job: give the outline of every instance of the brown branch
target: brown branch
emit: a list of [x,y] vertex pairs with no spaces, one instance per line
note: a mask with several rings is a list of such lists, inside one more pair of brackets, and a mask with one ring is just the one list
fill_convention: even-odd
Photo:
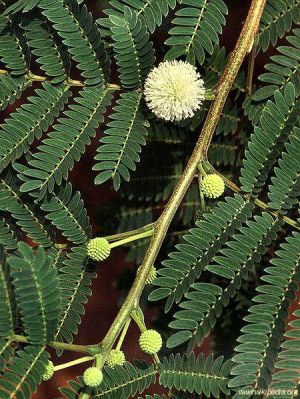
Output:
[[98,363],[99,368],[102,366],[108,353],[115,341],[124,324],[132,312],[138,305],[139,299],[144,287],[144,283],[151,267],[155,261],[170,224],[184,196],[194,177],[199,162],[207,158],[207,151],[223,108],[227,97],[243,61],[252,43],[258,28],[260,19],[265,5],[266,0],[252,0],[248,15],[234,50],[231,55],[217,87],[215,99],[211,106],[198,141],[188,163],[165,208],[155,226],[154,233],[150,243],[138,275],[135,280],[131,289],[110,328],[103,340],[94,350],[100,352],[101,359]]

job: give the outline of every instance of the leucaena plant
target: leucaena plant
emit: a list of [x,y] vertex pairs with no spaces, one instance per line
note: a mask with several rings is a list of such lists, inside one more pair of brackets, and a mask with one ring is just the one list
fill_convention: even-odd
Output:
[[[77,379],[64,384],[59,391],[66,399],[119,398],[141,397],[150,399],[178,398],[298,398],[300,350],[299,346],[300,312],[295,301],[300,281],[299,197],[300,193],[300,28],[300,0],[254,0],[240,3],[246,17],[232,26],[237,11],[229,0],[47,0],[1,0],[0,5],[0,110],[4,111],[0,132],[0,399],[30,399],[44,381],[55,381],[58,371],[77,365],[80,371]],[[127,249],[127,256],[136,266],[123,292],[122,303],[105,335],[92,344],[76,343],[76,335],[91,289],[91,282],[107,265],[117,246]],[[94,183],[89,189],[96,197],[116,191],[107,206],[100,207],[97,201],[86,206],[81,192],[72,187],[76,171],[86,176],[93,174]],[[130,359],[126,345],[134,328],[139,330],[138,339],[131,339],[139,359]],[[239,30],[235,44],[220,39],[225,24],[228,29]],[[213,343],[210,355],[203,355],[201,345],[208,335]],[[92,232],[90,216],[101,222],[101,235]],[[153,301],[156,320],[150,320],[145,310]],[[77,356],[64,363],[58,359],[62,352],[67,356],[70,350]],[[260,76],[257,66],[263,55],[266,62]],[[125,260],[119,267],[124,273],[128,267]],[[59,357],[50,356],[55,348]],[[92,167],[86,160],[93,159]]]

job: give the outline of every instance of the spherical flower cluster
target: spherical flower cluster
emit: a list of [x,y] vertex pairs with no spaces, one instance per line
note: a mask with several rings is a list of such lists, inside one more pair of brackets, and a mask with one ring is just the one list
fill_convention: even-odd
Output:
[[83,375],[83,380],[86,386],[87,385],[89,387],[96,387],[100,385],[103,379],[103,374],[101,370],[99,368],[95,367],[90,367],[86,369]]
[[205,97],[205,93],[204,82],[194,66],[187,62],[174,60],[175,61],[166,61],[161,63],[150,72],[145,82],[144,92],[147,105],[154,113],[158,117],[167,121],[179,121],[193,116],[200,107]]
[[119,349],[115,349],[111,350],[106,360],[106,365],[112,368],[113,368],[118,365],[122,366],[125,362],[125,356],[123,351]]
[[215,174],[209,174],[204,177],[201,182],[201,189],[204,196],[208,198],[214,199],[219,197],[223,194],[225,189],[225,185],[223,180],[219,175]]
[[146,353],[151,355],[156,353],[161,349],[162,345],[162,340],[161,335],[155,330],[151,329],[145,331],[140,335],[139,342],[140,347],[142,351]]
[[[154,280],[157,276],[157,272],[156,268],[152,265],[152,266],[149,272],[145,282],[147,284],[152,284]],[[137,270],[137,274],[139,274],[141,269],[141,265]]]
[[51,379],[54,374],[54,365],[52,361],[48,361],[47,365],[46,366],[45,370],[42,376],[43,381],[47,381],[47,380]]
[[106,259],[110,254],[111,249],[110,246],[109,242],[104,238],[97,237],[95,238],[90,240],[87,246],[87,255],[92,259],[96,261],[102,261]]

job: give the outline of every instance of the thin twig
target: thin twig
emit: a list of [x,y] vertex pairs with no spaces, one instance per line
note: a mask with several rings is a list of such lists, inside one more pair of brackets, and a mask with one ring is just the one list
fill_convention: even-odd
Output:
[[[53,348],[57,349],[61,349],[65,350],[78,352],[88,354],[94,354],[94,350],[93,346],[87,345],[78,345],[61,342],[52,341],[48,343],[47,344],[47,345]],[[22,343],[28,343],[30,342],[27,337],[21,335],[17,335],[17,334],[6,338],[9,340]]]
[[94,356],[84,356],[86,357],[81,357],[81,358],[58,365],[55,366],[54,369],[55,372],[67,368],[80,364],[90,361],[91,361],[95,359]]
[[112,235],[104,236],[105,239],[110,242],[116,241],[129,237],[137,235],[137,234],[145,232],[153,229],[155,224],[156,223],[152,223],[150,224],[144,225],[143,227],[133,230],[116,234]]
[[[35,82],[42,82],[47,81],[51,82],[51,78],[46,76],[38,75],[35,74],[29,70],[26,76],[27,80]],[[69,78],[64,81],[65,85],[72,87],[72,86],[77,87],[84,87],[86,86],[84,81],[71,79],[72,78]],[[110,82],[106,83],[106,87],[109,88],[116,90],[120,90],[122,89],[120,85],[113,83],[108,83]],[[9,71],[5,69],[0,69],[0,75],[10,75]]]

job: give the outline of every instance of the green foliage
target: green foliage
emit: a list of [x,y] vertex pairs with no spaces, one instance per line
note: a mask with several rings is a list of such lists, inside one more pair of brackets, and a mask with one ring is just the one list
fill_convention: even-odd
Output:
[[42,20],[35,19],[30,21],[25,21],[23,27],[26,31],[26,36],[31,53],[37,57],[37,61],[40,65],[42,70],[45,71],[46,75],[51,78],[53,83],[60,83],[65,80],[69,74],[69,59],[65,47],[61,45],[58,41],[54,41],[53,33],[44,25]]
[[199,345],[208,334],[215,324],[216,320],[220,315],[223,307],[227,306],[230,300],[235,294],[242,284],[242,280],[247,280],[250,272],[260,261],[262,256],[266,251],[271,242],[277,238],[277,233],[280,229],[281,223],[275,220],[268,214],[264,213],[262,216],[257,216],[252,220],[246,222],[246,226],[239,229],[239,232],[233,235],[231,240],[213,257],[205,269],[211,273],[224,279],[223,287],[205,283],[196,283],[192,286],[193,290],[189,290],[185,295],[187,301],[180,302],[180,306],[183,310],[177,311],[174,315],[175,320],[170,323],[170,327],[180,330],[169,338],[167,345],[172,348],[190,339],[188,351],[191,351],[195,345]]
[[27,152],[34,139],[39,139],[46,130],[52,125],[55,118],[57,117],[67,101],[70,94],[66,86],[59,86],[55,87],[47,82],[43,84],[43,89],[36,89],[35,95],[28,98],[29,102],[20,106],[15,112],[10,115],[1,126],[0,135],[1,144],[0,157],[0,170],[3,170],[9,163],[14,162],[17,158],[21,157],[23,153]]
[[[134,286],[136,305],[145,306],[148,293],[151,301],[163,303],[166,316],[154,319],[165,345],[152,362],[137,361],[113,368],[103,367],[104,381],[98,388],[85,387],[81,377],[60,390],[66,398],[90,398],[127,399],[141,395],[146,399],[205,397],[257,398],[259,394],[243,393],[242,389],[297,389],[299,384],[299,311],[289,320],[290,304],[294,301],[300,281],[299,199],[300,195],[300,66],[300,0],[267,0],[251,53],[237,75],[228,98],[219,98],[216,107],[224,109],[216,121],[208,97],[224,91],[219,81],[227,66],[233,46],[219,47],[219,38],[226,20],[228,0],[113,0],[100,3],[102,17],[95,21],[84,0],[0,0],[0,109],[5,111],[0,136],[0,398],[30,399],[41,382],[48,359],[47,346],[56,348],[58,355],[69,348],[89,355],[101,347],[101,353],[116,347],[124,320],[119,319],[109,332],[109,345],[73,346],[99,264],[87,257],[87,243],[98,231],[113,247],[121,244],[112,235],[137,229],[164,225],[166,214],[173,220],[166,235],[126,242],[127,258],[140,265],[147,250],[160,253],[155,264],[159,272],[153,287],[140,298],[140,287]],[[206,100],[192,117],[175,124],[162,122],[148,109],[142,88],[150,70],[163,59],[188,61],[194,65],[206,84]],[[215,170],[225,179],[227,197],[218,201],[204,198],[199,179]],[[209,138],[199,136],[201,161],[195,174],[185,169],[205,121],[207,130],[213,126],[215,134],[208,148],[200,146]],[[93,178],[99,197],[112,187],[116,190],[107,208],[100,209],[96,200],[87,208],[83,201]],[[215,354],[195,356],[196,349],[210,333]],[[115,285],[126,292],[136,270],[125,271]],[[167,395],[146,395],[149,386],[157,383],[166,389]],[[267,59],[263,73],[256,79],[256,63],[261,51]],[[86,176],[87,191],[80,193],[81,179],[73,178],[78,173]],[[181,204],[170,202],[172,192],[183,194]],[[94,157],[93,176],[88,175],[87,166]],[[271,391],[264,398],[276,399]],[[297,396],[292,393],[283,397],[291,399]],[[179,89],[174,84],[174,97]]]
[[[159,375],[159,383],[167,388],[174,388],[180,391],[194,392],[198,394],[204,393],[207,397],[212,394],[216,398],[220,397],[220,392],[228,394],[229,390],[226,388],[227,380],[230,369],[230,361],[224,362],[223,355],[215,359],[211,355],[205,358],[200,354],[196,359],[194,355],[187,357],[176,356],[172,355],[168,358],[165,357],[157,369],[143,361],[139,361],[133,365],[126,361],[125,366],[118,366],[104,369],[104,379],[99,392],[93,395],[94,398],[119,398],[126,399],[146,390],[151,383],[154,383]],[[83,387],[83,382],[81,377],[76,381],[69,381],[70,388],[62,388],[60,389],[66,398],[75,399],[77,393],[82,391]],[[155,395],[154,399],[159,396]]]
[[[17,76],[25,74],[28,70],[28,61],[26,44],[24,38],[19,30],[11,29],[10,22],[8,18],[7,19],[3,16],[0,16],[0,26],[4,23],[4,25],[8,24],[2,31],[0,37],[0,60],[10,72],[13,76],[15,75]],[[5,23],[3,20],[5,18]]]
[[[155,382],[157,371],[154,367],[154,365],[150,365],[143,361],[139,361],[136,365],[126,362],[124,366],[117,366],[114,368],[104,368],[104,377],[100,392],[93,395],[94,398],[99,398],[116,399],[122,397],[122,399],[127,399],[138,393],[142,393],[150,384]],[[76,398],[78,392],[82,390],[83,384],[82,378],[77,379],[79,380],[69,382],[71,388],[61,388],[60,390],[65,396],[65,398],[74,399]]]
[[45,0],[40,0],[37,5],[42,9],[42,14],[52,23],[54,28],[66,46],[71,57],[76,63],[77,67],[81,71],[87,85],[103,85],[108,78],[109,68],[109,64],[103,41],[101,37],[100,32],[97,26],[93,21],[85,5],[80,8],[76,0],[57,1]]
[[279,54],[271,56],[272,63],[269,63],[264,66],[267,72],[260,75],[258,79],[267,84],[262,87],[258,88],[251,97],[246,97],[244,104],[245,113],[255,126],[257,124],[262,113],[268,103],[264,101],[269,98],[271,101],[278,92],[282,92],[285,85],[290,82],[294,84],[296,98],[300,93],[299,71],[300,69],[299,59],[300,39],[300,30],[298,29],[293,30],[294,35],[286,38],[291,45],[292,46],[280,46],[276,49]]
[[203,64],[206,58],[205,51],[209,54],[213,54],[213,46],[219,42],[218,35],[222,33],[222,27],[225,23],[225,16],[228,12],[227,7],[223,0],[201,0],[200,2],[192,0],[180,0],[180,3],[187,6],[179,9],[175,14],[176,16],[172,22],[174,26],[169,32],[170,37],[166,40],[165,44],[171,47],[166,56],[167,59],[172,59],[184,56],[189,63],[193,64],[197,63]]
[[169,388],[174,388],[178,390],[192,392],[199,394],[203,394],[208,397],[212,396],[216,398],[220,398],[220,393],[229,394],[230,392],[227,387],[227,380],[231,365],[229,361],[224,362],[223,355],[215,359],[211,354],[205,359],[201,353],[196,359],[194,354],[186,358],[177,354],[176,356],[171,355],[169,359],[165,358],[163,360],[159,372],[159,381],[162,386]]
[[283,37],[285,33],[290,31],[293,24],[299,23],[300,19],[300,0],[267,0],[266,4],[261,21],[260,26],[258,37],[258,48],[265,52],[269,47],[271,45],[275,45],[278,39]]
[[[265,273],[260,279],[268,284],[257,286],[258,293],[253,299],[254,305],[249,308],[249,314],[245,317],[246,325],[241,329],[242,333],[238,340],[239,345],[234,349],[238,352],[232,359],[236,365],[231,372],[234,376],[228,385],[235,388],[248,387],[253,384],[257,387],[265,388],[269,385],[272,371],[274,370],[275,362],[274,354],[278,349],[283,337],[285,321],[288,314],[289,300],[294,299],[299,279],[300,253],[299,254],[300,233],[294,233],[293,236],[288,237],[281,247],[276,253],[276,257],[269,262],[272,264],[265,269]],[[240,397],[237,391],[236,398]]]
[[120,219],[121,219],[118,230],[120,232],[124,231],[128,231],[136,229],[148,224],[152,223],[154,218],[151,207],[145,208],[133,208],[125,207],[119,210],[120,214]]
[[15,397],[29,397],[30,393],[34,393],[36,391],[37,387],[42,381],[42,375],[48,360],[48,355],[45,351],[44,347],[34,346],[26,346],[23,350],[19,350],[9,364],[9,369],[5,370],[0,379],[0,396],[4,399],[9,399]]
[[15,222],[21,229],[26,234],[37,244],[41,244],[45,247],[49,247],[53,244],[51,236],[49,231],[45,224],[45,220],[41,215],[37,216],[36,213],[37,207],[30,202],[25,200],[19,190],[17,180],[9,174],[0,178],[0,210],[5,214],[11,215]]
[[[123,188],[122,193],[124,196],[128,195],[129,199],[141,202],[153,200],[153,203],[158,203],[162,200],[166,200],[170,195],[182,172],[182,164],[180,163],[172,165],[165,163],[163,159],[150,158],[149,162],[153,162],[159,171],[159,173],[151,168],[140,166],[134,176],[130,179],[130,183]],[[140,185],[143,184],[144,191],[140,191]],[[148,156],[150,151],[148,144]]]
[[1,217],[0,222],[0,245],[6,250],[15,250],[17,247],[17,239],[15,230],[15,226],[13,226],[12,222],[7,219]]
[[[105,12],[108,16],[112,15],[115,16],[119,16],[123,14],[125,7],[130,7],[137,15],[141,20],[143,24],[147,27],[151,34],[155,31],[156,27],[160,26],[164,17],[168,17],[167,16],[170,10],[175,8],[177,0],[161,0],[157,1],[149,0],[140,0],[136,1],[124,0],[111,0],[110,5],[113,9],[106,9]],[[99,23],[105,27],[105,23],[102,19],[98,19],[97,23]],[[109,36],[108,32],[103,33]]]
[[276,48],[279,55],[275,55],[270,58],[274,62],[264,65],[267,72],[260,75],[259,80],[267,84],[262,88],[258,89],[253,96],[255,101],[265,100],[267,98],[274,95],[274,91],[281,90],[290,80],[294,85],[297,98],[299,95],[299,77],[297,73],[299,66],[300,33],[300,29],[293,29],[294,36],[287,36],[287,41],[293,46],[280,46]]
[[38,5],[38,3],[42,0],[28,0],[30,1],[23,0],[19,0],[13,4],[9,7],[7,9],[5,13],[7,14],[14,13],[19,11],[26,12],[31,11],[34,7]]
[[105,132],[104,137],[100,140],[102,144],[98,149],[98,153],[94,159],[101,162],[96,163],[93,169],[101,171],[95,179],[95,184],[100,184],[111,178],[112,178],[115,190],[119,190],[121,179],[122,178],[129,182],[130,176],[129,170],[135,171],[136,167],[136,163],[140,161],[139,153],[141,152],[141,146],[146,144],[145,139],[147,131],[144,126],[146,122],[144,120],[140,110],[141,95],[135,92],[129,92],[121,95],[121,97],[117,102],[118,105],[114,107],[114,111],[110,116],[111,121],[107,124],[108,128]]
[[19,99],[25,89],[31,85],[31,80],[26,80],[23,76],[19,77],[14,77],[6,75],[0,75],[0,110],[5,109],[8,105],[12,104],[15,100]]
[[[15,326],[16,317],[14,300],[12,290],[12,285],[10,279],[10,273],[9,268],[6,262],[6,257],[1,250],[0,257],[0,301],[1,305],[0,314],[0,337],[10,336],[13,334]],[[1,348],[3,343],[1,339]]]
[[89,219],[80,194],[78,191],[73,194],[72,185],[69,183],[62,186],[57,193],[53,192],[51,197],[49,200],[45,199],[40,208],[47,213],[46,218],[50,220],[52,224],[62,231],[62,234],[75,244],[81,244],[87,241],[91,228],[90,229]]
[[270,384],[270,388],[275,390],[278,389],[283,389],[290,390],[294,398],[298,392],[299,370],[298,366],[299,360],[299,328],[300,326],[299,321],[300,313],[297,309],[292,315],[296,318],[289,322],[290,329],[287,330],[284,335],[285,336],[284,340],[281,345],[282,351],[278,354],[278,358],[276,362],[274,367],[275,371],[272,376],[272,383]]
[[[104,380],[99,392],[94,394],[93,398],[122,398],[126,399],[146,390],[150,384],[156,382],[156,376],[158,373],[160,384],[167,388],[174,388],[180,391],[194,392],[198,394],[204,393],[207,396],[219,397],[220,392],[229,393],[226,387],[227,379],[230,369],[230,361],[224,362],[222,356],[215,359],[210,355],[206,359],[200,354],[196,359],[194,355],[187,358],[182,357],[178,353],[176,356],[172,355],[168,358],[164,358],[161,364],[155,370],[154,366],[141,361],[135,364],[125,363],[125,366],[116,366],[114,369],[105,367]],[[82,379],[80,377],[78,380],[69,382],[71,388],[61,388],[61,392],[69,399],[76,397],[76,393],[82,391],[83,385]],[[154,398],[158,397],[155,394]]]
[[300,170],[300,129],[296,128],[291,132],[288,140],[282,153],[281,157],[278,161],[278,167],[274,168],[275,177],[271,178],[271,184],[269,187],[269,193],[268,195],[270,200],[269,205],[272,208],[277,210],[281,213],[284,214],[296,204],[298,203],[298,198],[300,194],[300,183],[298,170]]
[[[122,197],[127,198],[131,201],[136,201],[149,207],[149,200],[152,204],[167,200],[174,188],[182,172],[183,167],[182,160],[178,159],[178,155],[181,148],[191,148],[191,143],[187,140],[191,133],[185,130],[155,121],[150,121],[150,125],[148,131],[148,135],[145,137],[147,146],[145,151],[142,153],[141,162],[135,173],[131,178],[129,183],[121,186],[121,193]],[[167,158],[171,162],[166,162]],[[144,124],[148,123],[145,120]],[[143,188],[141,191],[141,184]]]
[[[58,286],[57,270],[51,267],[51,257],[47,255],[42,247],[39,247],[36,253],[27,245],[22,242],[18,244],[19,256],[12,256],[8,258],[8,263],[11,268],[11,274],[13,278],[15,292],[18,306],[20,309],[22,321],[23,321],[26,335],[31,343],[38,344],[42,344],[52,341],[58,326],[61,304],[60,292]],[[30,299],[30,307],[26,304]]]
[[200,277],[202,271],[210,262],[221,246],[236,229],[240,228],[242,222],[250,218],[253,207],[251,203],[245,202],[241,196],[237,195],[233,198],[228,198],[223,202],[219,202],[217,207],[213,208],[209,213],[203,215],[203,220],[196,221],[194,228],[190,229],[189,233],[183,237],[182,243],[176,245],[176,251],[169,254],[169,258],[162,263],[164,267],[158,270],[159,277],[154,281],[154,285],[160,286],[150,294],[149,300],[156,301],[163,298],[167,298],[164,310],[169,311],[173,304],[180,302],[183,296],[189,289],[191,284]]
[[[154,396],[147,395],[146,394],[145,399],[166,399],[168,398],[164,395],[162,396],[155,394],[154,395]],[[143,399],[145,398],[140,398],[139,396],[139,399]]]
[[152,42],[149,42],[149,35],[145,27],[140,20],[136,11],[132,10],[128,7],[124,7],[124,15],[117,16],[111,14],[105,24],[110,27],[111,35],[114,42],[113,46],[115,53],[115,57],[123,87],[133,89],[141,87],[143,81],[148,74],[154,62],[154,51]]
[[[211,56],[207,59],[206,57],[205,72],[205,76],[203,76],[205,83],[205,87],[214,88],[218,82],[219,79],[226,66],[228,60],[228,56],[226,52],[226,47],[220,47],[216,45]],[[238,73],[235,81],[232,86],[233,90],[237,90],[239,92],[245,92],[245,74],[243,70]],[[230,102],[230,99],[227,99],[227,107]]]
[[239,119],[238,114],[238,110],[236,104],[233,104],[229,101],[227,101],[224,107],[222,118],[220,120],[216,129],[216,134],[219,135],[228,135],[229,133],[233,134],[237,131]]
[[212,165],[218,166],[222,165],[226,166],[231,165],[232,167],[235,163],[236,159],[236,151],[237,147],[234,144],[231,143],[227,144],[215,144],[210,147],[208,155],[208,158]]
[[293,83],[288,83],[285,87],[283,93],[275,92],[274,97],[274,102],[269,100],[261,115],[259,126],[254,127],[254,133],[252,134],[246,151],[240,180],[242,184],[242,189],[247,192],[258,193],[265,184],[269,172],[276,160],[280,151],[280,141],[285,132],[289,122],[289,118],[295,106],[295,91]]
[[84,313],[84,306],[87,302],[88,298],[91,294],[91,290],[90,287],[92,278],[96,277],[95,272],[86,266],[86,249],[82,246],[72,248],[72,251],[67,254],[63,251],[57,251],[53,259],[59,272],[58,278],[59,280],[59,286],[62,298],[62,310],[59,321],[57,330],[53,339],[60,341],[65,341],[69,343],[73,343],[73,335],[78,333],[78,325],[81,321],[81,317]]
[[124,366],[116,366],[114,369],[106,368],[105,373],[104,380],[100,391],[96,398],[116,398],[123,397],[126,399],[136,394],[144,391],[151,383],[155,382],[157,372],[152,364],[151,366],[145,362],[141,361],[138,365],[133,365],[128,362],[126,362]]
[[0,338],[0,368],[1,374],[3,370],[4,370],[8,363],[14,355],[14,350],[12,346],[11,345],[12,342],[4,339],[2,338]]
[[84,88],[80,93],[80,97],[75,98],[76,104],[70,106],[70,110],[64,111],[64,117],[58,119],[58,123],[53,125],[53,129],[43,141],[42,145],[38,146],[38,152],[34,153],[28,163],[29,167],[22,168],[22,172],[20,178],[25,181],[20,188],[22,192],[27,192],[39,190],[35,194],[38,198],[42,199],[45,195],[47,191],[52,192],[56,184],[60,185],[62,181],[67,179],[69,172],[73,167],[75,162],[79,160],[84,151],[86,146],[90,144],[90,139],[96,135],[95,129],[104,121],[103,115],[107,107],[110,103],[112,90],[99,88]]

